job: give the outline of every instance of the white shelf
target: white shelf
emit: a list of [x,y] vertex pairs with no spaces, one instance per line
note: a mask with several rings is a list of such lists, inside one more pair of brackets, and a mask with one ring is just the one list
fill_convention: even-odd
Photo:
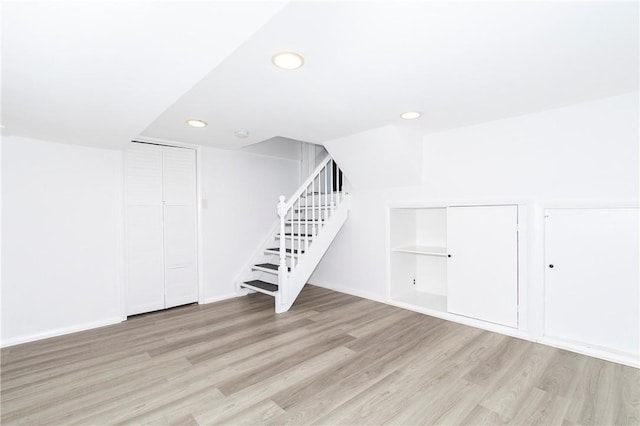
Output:
[[414,290],[391,298],[392,300],[414,306],[419,308],[423,308],[445,313],[447,312],[447,297],[443,295],[440,295]]
[[424,246],[404,246],[392,248],[392,251],[424,255],[447,257],[446,248],[447,247]]

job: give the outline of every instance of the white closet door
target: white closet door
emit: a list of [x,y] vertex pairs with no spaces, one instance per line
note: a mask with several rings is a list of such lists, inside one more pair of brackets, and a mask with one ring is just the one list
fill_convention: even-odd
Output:
[[637,356],[640,345],[640,329],[639,218],[638,209],[546,209],[545,217],[545,332],[547,336],[621,352]]
[[127,212],[126,246],[127,260],[126,313],[132,315],[164,308],[163,245],[162,196],[162,148],[155,145],[131,143],[126,152]]
[[189,303],[196,302],[198,297],[197,281],[196,228],[196,167],[195,150],[170,147],[163,147],[164,179],[164,227],[165,261],[164,269],[165,277],[165,293],[166,307],[171,307]]
[[447,211],[447,249],[450,256],[447,260],[447,308],[449,312],[512,327],[517,327],[518,319],[518,264],[517,233],[517,206],[486,206],[450,207]]

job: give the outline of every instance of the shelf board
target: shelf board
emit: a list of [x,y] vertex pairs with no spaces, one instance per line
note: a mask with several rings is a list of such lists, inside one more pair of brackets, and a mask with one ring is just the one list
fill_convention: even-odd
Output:
[[447,313],[447,296],[424,292],[417,290],[413,290],[390,298],[394,301],[399,302],[421,308],[428,309],[444,313]]
[[447,257],[446,247],[422,246],[403,246],[393,248],[392,251],[416,254],[436,256]]

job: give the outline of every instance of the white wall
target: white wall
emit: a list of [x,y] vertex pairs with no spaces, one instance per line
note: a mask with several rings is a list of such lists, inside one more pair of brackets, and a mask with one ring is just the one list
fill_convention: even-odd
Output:
[[424,144],[424,183],[429,186],[428,197],[472,197],[509,196],[536,199],[629,200],[638,199],[638,92],[530,115],[473,126],[426,136]]
[[[423,183],[412,186],[377,189],[361,182],[380,180],[373,167],[345,167],[346,176],[352,183],[352,209],[349,219],[311,278],[312,283],[381,300],[386,298],[386,210],[391,203],[445,204],[449,201],[470,203],[520,200],[529,206],[522,216],[528,218],[522,229],[528,245],[521,261],[526,274],[521,286],[521,318],[531,334],[538,335],[543,331],[540,322],[542,278],[541,268],[542,232],[538,203],[549,201],[606,203],[621,202],[638,202],[638,155],[639,127],[638,92],[600,100],[425,136],[422,154],[416,149],[415,155],[423,155]],[[324,145],[339,164],[355,163],[361,152],[345,149],[347,138]],[[386,140],[389,147],[396,145],[397,140]],[[362,146],[362,134],[353,137]],[[374,137],[375,143],[380,144],[379,138]]]
[[[122,318],[121,270],[122,262],[122,151],[97,149],[17,137],[4,137],[2,143],[2,232],[1,345],[4,346],[117,322]],[[211,301],[235,295],[234,280],[275,221],[278,195],[288,196],[296,190],[301,162],[235,151],[201,148],[200,153],[202,195],[208,206],[202,210],[203,294],[200,300]]]
[[288,198],[298,186],[300,162],[239,152],[204,147],[201,151],[202,177],[202,197],[206,200],[208,207],[202,210],[203,233],[202,238],[203,247],[204,301],[212,301],[231,296],[235,293],[234,280],[248,261],[258,244],[262,242],[278,218],[276,209],[279,195],[284,195]]
[[422,177],[422,140],[421,135],[398,126],[388,125],[325,143],[325,147],[340,166],[348,180],[357,188],[375,188],[400,187],[419,183]]
[[120,321],[120,227],[121,219],[122,157],[119,151],[81,147],[16,137],[4,137],[2,143],[2,313],[2,346]]

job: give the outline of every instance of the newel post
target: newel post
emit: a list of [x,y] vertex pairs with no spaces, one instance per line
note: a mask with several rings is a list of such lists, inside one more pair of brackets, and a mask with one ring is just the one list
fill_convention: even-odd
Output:
[[288,271],[286,259],[285,225],[285,223],[287,212],[287,208],[285,200],[285,196],[280,196],[278,206],[278,214],[280,218],[280,228],[279,251],[280,261],[278,271],[278,285],[281,296],[280,300],[284,303],[287,303],[288,299],[287,278]]

